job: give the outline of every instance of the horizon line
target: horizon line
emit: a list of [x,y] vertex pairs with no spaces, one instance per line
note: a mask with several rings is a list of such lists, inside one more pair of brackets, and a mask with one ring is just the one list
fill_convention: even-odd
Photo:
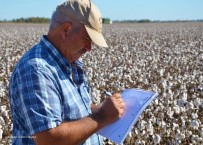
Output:
[[[107,17],[102,17],[105,19],[109,19],[114,22],[115,20],[116,22],[123,21],[136,21],[134,22],[139,21],[145,20],[153,22],[158,21],[203,21],[203,17],[202,19],[175,19],[163,20],[155,19],[157,20],[145,18],[141,19],[116,19],[114,20]],[[35,16],[37,17],[30,16],[32,17],[22,17],[10,19],[0,19],[1,22],[9,22],[20,19],[24,18],[22,19],[36,18],[51,19],[47,17],[43,17]]]

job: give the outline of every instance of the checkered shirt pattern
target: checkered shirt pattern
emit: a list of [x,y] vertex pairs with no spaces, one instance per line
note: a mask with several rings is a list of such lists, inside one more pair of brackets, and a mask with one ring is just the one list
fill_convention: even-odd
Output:
[[[83,65],[82,61],[80,59],[72,64],[69,63],[46,38],[46,36],[43,36],[40,42],[28,51],[20,60],[16,66],[14,70],[10,79],[9,90],[9,97],[13,122],[13,127],[12,136],[13,140],[12,145],[34,145],[34,143],[32,135],[39,132],[56,127],[64,121],[70,121],[77,120],[84,117],[88,116],[91,112],[90,106],[92,102],[88,91],[89,89],[87,82],[82,69]],[[102,144],[102,138],[96,134],[94,134],[84,142],[83,145],[95,145]],[[74,82],[72,79],[72,74],[74,77]]]

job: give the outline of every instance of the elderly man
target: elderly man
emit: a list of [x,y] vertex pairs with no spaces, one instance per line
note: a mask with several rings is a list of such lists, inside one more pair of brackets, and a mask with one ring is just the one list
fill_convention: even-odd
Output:
[[51,22],[48,34],[42,37],[40,42],[28,51],[21,59],[16,66],[10,79],[9,94],[11,109],[13,120],[13,145],[73,145],[79,144],[92,145],[97,145],[102,144],[102,138],[95,133],[105,126],[117,120],[123,114],[124,106],[125,106],[120,94],[116,93],[107,99],[100,105],[93,105],[91,99],[87,82],[82,69],[83,65],[80,58],[85,52],[90,51],[92,42],[101,47],[108,47],[102,35],[102,19],[99,11],[95,5],[89,0],[69,0],[57,7],[51,18]]

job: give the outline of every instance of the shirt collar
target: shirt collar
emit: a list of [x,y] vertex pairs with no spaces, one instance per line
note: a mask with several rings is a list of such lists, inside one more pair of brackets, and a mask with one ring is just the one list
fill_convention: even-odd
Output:
[[44,43],[44,44],[49,52],[51,53],[54,58],[54,59],[59,65],[62,69],[66,69],[69,75],[72,73],[72,69],[71,65],[68,61],[55,47],[48,41],[46,37],[48,36],[44,35],[41,39],[41,42]]

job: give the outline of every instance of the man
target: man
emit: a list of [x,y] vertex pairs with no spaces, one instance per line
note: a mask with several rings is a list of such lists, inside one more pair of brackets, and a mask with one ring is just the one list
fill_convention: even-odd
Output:
[[94,145],[102,144],[101,137],[96,134],[96,132],[105,126],[115,121],[122,116],[124,108],[124,103],[119,93],[114,94],[98,106],[92,104],[86,79],[83,73],[81,57],[85,52],[90,51],[92,42],[99,46],[108,47],[101,33],[102,27],[102,19],[99,11],[95,5],[88,0],[70,0],[57,7],[52,17],[48,35],[42,37],[41,41],[27,52],[21,59],[14,70],[10,80],[9,91],[9,95],[13,121],[13,145],[73,145],[79,144]]

